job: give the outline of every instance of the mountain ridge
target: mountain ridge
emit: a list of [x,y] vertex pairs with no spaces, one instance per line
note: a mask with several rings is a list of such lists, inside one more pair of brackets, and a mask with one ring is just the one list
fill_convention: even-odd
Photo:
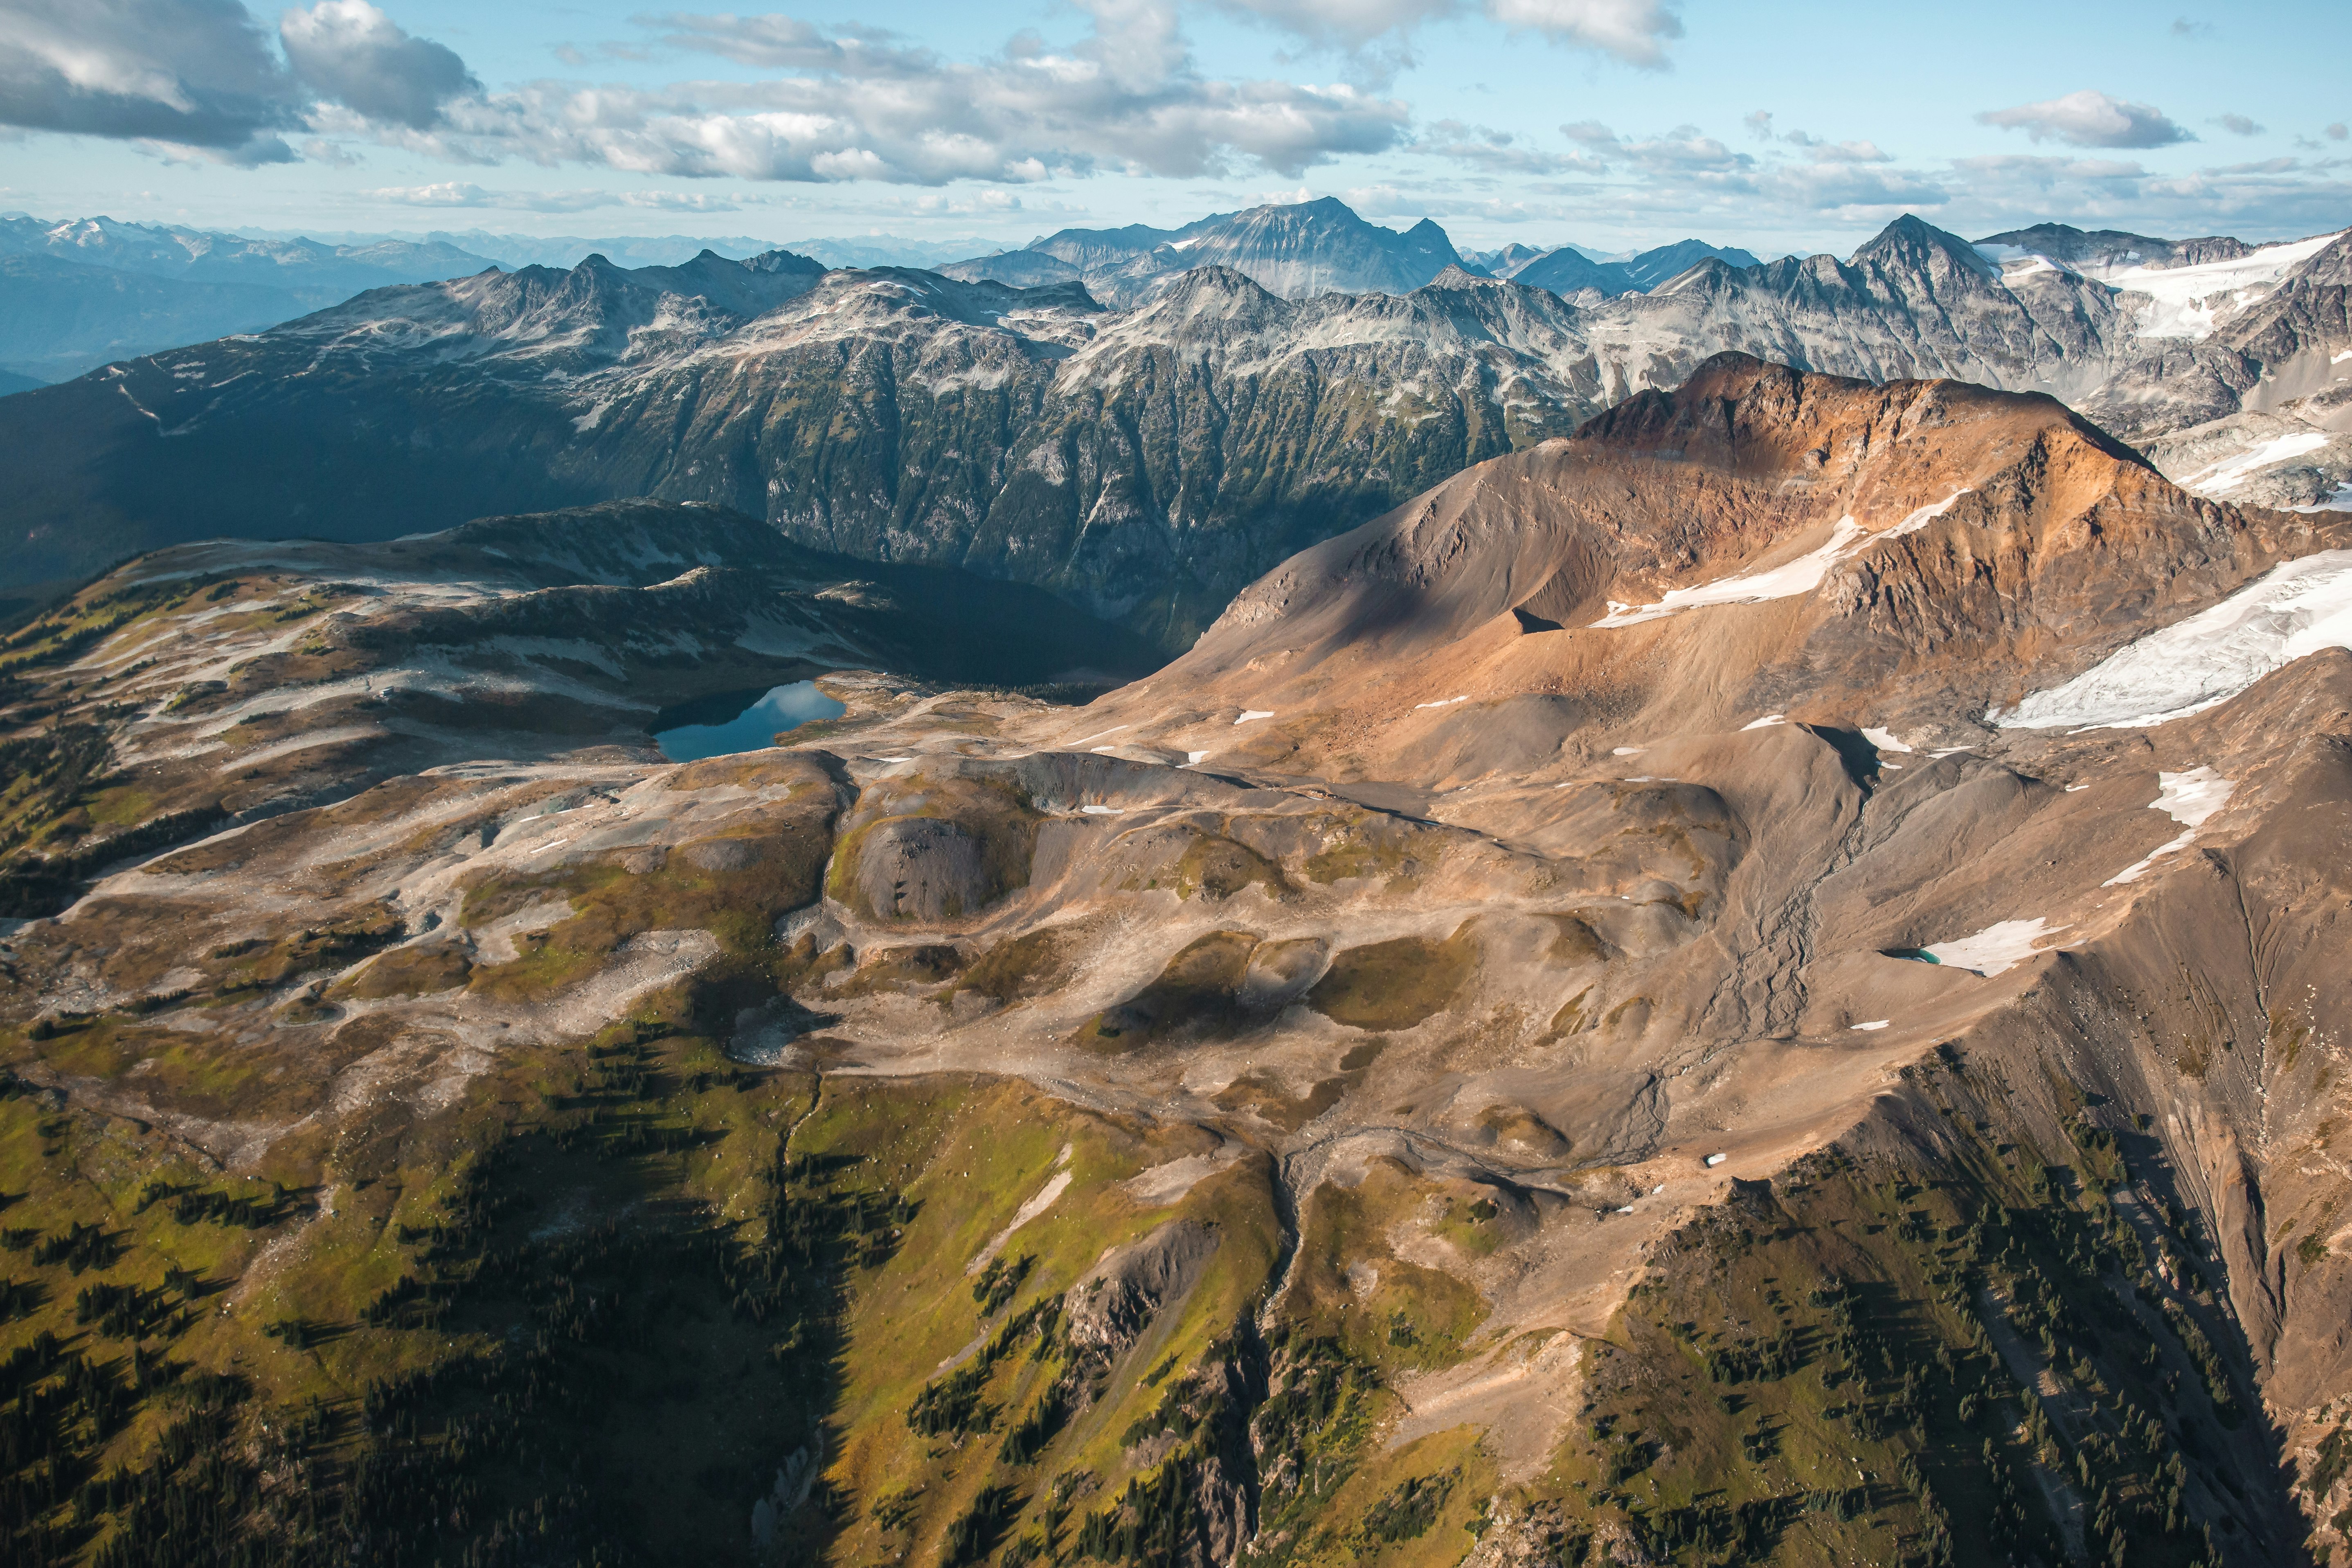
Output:
[[[129,1476],[48,1509],[152,1541],[140,1496],[211,1497],[152,1433],[205,1390],[215,1483],[260,1488],[240,1540],[390,1568],[381,1540],[462,1559],[524,1530],[622,1556],[726,1561],[792,1546],[838,1563],[1054,1551],[1328,1568],[1402,1549],[1491,1563],[1937,1558],[2283,1568],[2343,1542],[2347,1173],[2323,1152],[2347,1111],[2342,828],[2352,796],[2352,660],[2338,628],[2298,657],[2262,607],[2288,567],[2309,610],[2352,593],[2352,518],[2251,509],[2192,494],[2047,394],[1823,375],[1723,353],[1580,425],[1452,474],[1252,582],[1183,658],[1075,710],[964,681],[956,650],[905,668],[968,578],[895,601],[746,514],[638,500],[366,544],[202,542],[136,560],[13,637],[1,704],[79,750],[9,798],[11,891],[50,900],[0,941],[0,1127],[28,1150],[10,1194],[12,1331],[107,1368],[170,1345],[177,1386],[118,1384],[119,1440],[36,1401],[19,1419],[87,1472]],[[1276,297],[1234,270],[1201,268],[1154,301],[1166,331],[1135,376],[1260,353],[1265,325],[1568,311],[1554,296],[1456,270],[1422,297]],[[780,310],[866,311],[835,346],[961,312],[892,374],[992,368],[938,356],[1019,293],[919,275],[826,274]],[[841,711],[689,763],[650,743],[686,699],[810,681]],[[2157,653],[2223,678],[2197,712],[2072,716],[2067,693]],[[311,1391],[374,1386],[367,1423],[302,1422]],[[972,616],[1013,630],[1051,614],[1023,589]],[[255,1454],[303,1472],[300,1490],[266,1489]],[[520,360],[638,351],[583,339]]]
[[[1870,380],[1947,376],[2063,395],[2116,434],[2246,498],[2313,504],[2352,471],[2327,425],[2348,366],[2340,242],[2306,241],[2230,259],[2229,305],[2207,310],[2198,267],[2150,274],[2189,303],[2125,289],[2026,257],[2000,260],[1914,216],[1897,221],[1847,261],[1818,256],[1738,268],[1711,255],[1645,294],[1580,300],[1446,263],[1408,294],[1312,292],[1290,300],[1217,262],[1160,272],[1146,303],[1106,310],[1082,279],[1024,289],[908,269],[828,270],[788,254],[631,272],[599,262],[383,290],[259,335],[139,361],[0,406],[0,435],[27,455],[23,482],[0,506],[23,574],[62,577],[169,528],[304,531],[330,515],[343,531],[409,531],[476,515],[644,494],[719,502],[767,519],[805,542],[878,560],[928,560],[1035,584],[1179,647],[1244,584],[1302,544],[1348,528],[1469,463],[1556,436],[1643,388],[1675,384],[1721,350]],[[225,458],[236,441],[273,455],[266,490]]]

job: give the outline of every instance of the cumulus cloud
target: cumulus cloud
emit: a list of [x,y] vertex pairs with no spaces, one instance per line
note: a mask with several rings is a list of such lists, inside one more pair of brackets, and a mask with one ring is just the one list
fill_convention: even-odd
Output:
[[2132,149],[2155,148],[2197,139],[2154,106],[2115,98],[2099,90],[2084,89],[2055,99],[2008,109],[1984,111],[1976,116],[1978,121],[2008,129],[2024,129],[2033,141],[2056,140],[2074,146]]
[[1076,43],[1058,48],[1024,33],[989,58],[956,61],[870,26],[819,27],[789,16],[684,14],[646,18],[664,51],[709,54],[767,73],[753,80],[683,81],[648,88],[542,81],[487,94],[451,49],[404,32],[369,0],[322,0],[281,17],[282,61],[239,0],[0,0],[0,125],[145,139],[247,163],[295,157],[277,132],[300,128],[327,142],[367,140],[458,163],[584,163],[652,176],[940,184],[963,179],[1018,183],[1110,170],[1168,175],[1221,174],[1254,164],[1291,176],[1337,155],[1384,152],[1407,137],[1408,106],[1361,86],[1213,77],[1202,71],[1179,27],[1179,0],[1076,0],[1090,27]]
[[2324,132],[2329,139],[2341,142],[2347,140],[2348,132],[2347,124],[2343,122],[2335,122],[2326,126]]
[[297,123],[287,74],[271,49],[268,36],[236,0],[0,0],[0,123],[25,129],[152,142],[205,152],[232,163],[285,162],[295,155],[277,132]]
[[1017,183],[1109,170],[1190,177],[1255,163],[1290,176],[1339,154],[1381,153],[1403,141],[1411,116],[1406,104],[1350,85],[1208,78],[1199,70],[1169,0],[1080,0],[1092,24],[1088,36],[1062,50],[1023,34],[992,57],[955,62],[874,29],[821,29],[776,16],[672,16],[656,21],[676,45],[784,73],[757,80],[686,82],[654,89],[543,83],[447,108],[448,128],[418,143],[419,151],[594,163],[655,175],[817,182],[868,180],[931,185],[966,179]]
[[444,103],[462,94],[481,90],[459,57],[446,46],[407,34],[368,0],[324,0],[308,10],[289,9],[280,20],[281,41],[293,75],[318,93],[373,119],[422,130],[439,120]]
[[1630,64],[1661,69],[1667,62],[1666,45],[1684,36],[1680,18],[1659,0],[1486,0],[1486,14],[1508,28],[1537,32],[1556,41],[1608,54]]
[[2251,137],[2263,133],[2266,128],[2248,117],[2234,113],[2226,113],[2216,118],[2214,122],[2233,134],[2243,137]]
[[289,162],[297,156],[280,133],[309,126],[320,100],[343,105],[363,118],[419,129],[433,122],[446,99],[478,89],[457,56],[439,44],[409,36],[367,0],[330,0],[283,15],[280,30],[281,59],[268,33],[238,0],[0,0],[0,125],[148,142],[175,157],[202,156],[238,165]]

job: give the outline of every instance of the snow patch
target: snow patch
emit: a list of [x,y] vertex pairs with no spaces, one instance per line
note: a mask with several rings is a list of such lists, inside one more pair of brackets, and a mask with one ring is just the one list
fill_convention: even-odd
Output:
[[2208,609],[2139,638],[2073,679],[2029,696],[2010,711],[1989,713],[1989,721],[2003,728],[2150,727],[2217,706],[2294,659],[2329,647],[2352,647],[2352,549],[2320,552],[2280,564]]
[[1870,1032],[1883,1030],[1889,1026],[1891,1020],[1875,1020],[1849,1026],[1853,1032]]
[[2182,482],[2183,488],[2216,496],[2241,485],[2262,469],[2275,466],[2325,447],[2330,438],[2323,432],[2310,431],[2280,436],[2245,452],[2210,465],[2187,477]]
[[1608,615],[1591,625],[1597,628],[1624,627],[1663,618],[1686,609],[1719,605],[1748,604],[1797,595],[1816,589],[1831,566],[1872,536],[1850,516],[1839,520],[1826,543],[1778,567],[1737,575],[1685,588],[1668,590],[1657,603],[1640,606],[1610,600]]
[[2037,945],[2043,938],[2072,928],[2049,928],[2044,918],[2000,921],[1966,937],[1927,946],[1920,951],[1937,964],[1969,970],[1988,978],[1998,975],[2042,949]]
[[1798,595],[1816,589],[1832,565],[1876,542],[1916,531],[1948,510],[1969,489],[1963,486],[1943,500],[1913,510],[1893,527],[1874,534],[1850,515],[1840,519],[1824,544],[1781,565],[1667,592],[1656,603],[1641,606],[1609,600],[1609,615],[1591,625],[1595,627],[1622,627],[1664,617],[1684,610],[1715,605],[1748,604]]
[[1778,713],[1766,715],[1742,726],[1742,732],[1782,725],[1787,722],[1785,716]]
[[1647,749],[1637,747],[1618,747],[1612,749],[1612,756],[1627,756],[1642,754]]
[[1439,708],[1465,701],[1470,699],[1465,695],[1435,701],[1414,704],[1415,710]]
[[2206,765],[2178,773],[2158,772],[2159,795],[2148,808],[2163,811],[2186,826],[2198,827],[2226,806],[2235,784]]
[[1256,720],[1268,719],[1275,716],[1274,710],[1249,710],[1244,711],[1234,721],[1236,726]]
[[1877,539],[1889,539],[1916,531],[1945,513],[1964,495],[1969,492],[1970,487],[1961,487],[1942,501],[1919,508],[1906,516],[1900,522],[1878,535]]
[[2158,773],[2159,795],[2148,808],[2164,812],[2184,826],[2184,831],[2100,885],[2106,887],[2127,885],[2152,870],[2156,861],[2189,847],[2199,827],[2226,805],[2235,784],[2204,765],[2179,773]]
[[1891,731],[1882,728],[1864,728],[1861,731],[1864,739],[1870,742],[1874,748],[1883,752],[1913,753],[1914,748],[1899,741]]
[[1102,805],[1090,804],[1080,806],[1081,813],[1087,815],[1121,815],[1121,808]]

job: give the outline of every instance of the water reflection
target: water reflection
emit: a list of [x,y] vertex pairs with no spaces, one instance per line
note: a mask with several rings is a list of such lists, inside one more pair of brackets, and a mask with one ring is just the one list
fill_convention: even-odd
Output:
[[668,726],[656,731],[653,737],[664,755],[676,763],[766,748],[776,735],[813,721],[840,717],[845,705],[821,691],[812,681],[801,681],[772,688],[762,692],[720,693],[664,712],[656,721],[669,721]]

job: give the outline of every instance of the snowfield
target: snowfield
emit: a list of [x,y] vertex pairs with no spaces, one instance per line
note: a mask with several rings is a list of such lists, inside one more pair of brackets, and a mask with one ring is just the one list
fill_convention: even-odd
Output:
[[1986,977],[1996,976],[2042,949],[2039,945],[2042,939],[2069,928],[2048,928],[2044,918],[2000,921],[1966,937],[1927,946],[1921,951],[1939,964],[1969,970]]
[[1969,490],[1963,486],[1943,500],[1916,509],[1888,529],[1874,533],[1850,515],[1839,520],[1826,543],[1781,565],[1666,592],[1659,602],[1640,606],[1610,600],[1608,615],[1591,625],[1596,628],[1629,626],[1705,605],[1748,604],[1797,595],[1815,590],[1833,565],[1874,542],[1916,532],[1949,510]]
[[2238,259],[2177,268],[2133,267],[2104,274],[2102,280],[2121,290],[2147,296],[2150,301],[2139,318],[2136,333],[2138,337],[2201,339],[2211,334],[2218,316],[2258,301],[2293,268],[2322,251],[2346,231],[2337,231],[2289,243],[2261,247]]
[[2184,831],[2102,884],[2103,888],[2126,885],[2144,876],[2158,859],[2188,847],[2196,837],[2197,829],[2227,804],[2235,784],[2214,772],[2210,766],[2200,766],[2180,773],[2158,773],[2159,795],[2148,808],[2164,812],[2183,825]]
[[1597,628],[1629,626],[1705,605],[1747,604],[1797,595],[1816,589],[1831,566],[1873,536],[1850,516],[1839,520],[1829,541],[1813,551],[1777,567],[1666,592],[1659,602],[1641,606],[1611,601],[1609,614],[1591,625]]
[[2329,437],[2324,432],[2313,431],[2279,436],[2255,447],[2213,464],[2187,477],[2182,482],[2184,488],[2216,497],[2240,486],[2259,471],[2326,447]]
[[1988,713],[1988,721],[2003,728],[2148,727],[2217,706],[2294,659],[2328,647],[2352,647],[2352,550],[2324,552],[2280,564],[2218,605],[2138,639],[2068,682],[2030,695],[2011,710]]

